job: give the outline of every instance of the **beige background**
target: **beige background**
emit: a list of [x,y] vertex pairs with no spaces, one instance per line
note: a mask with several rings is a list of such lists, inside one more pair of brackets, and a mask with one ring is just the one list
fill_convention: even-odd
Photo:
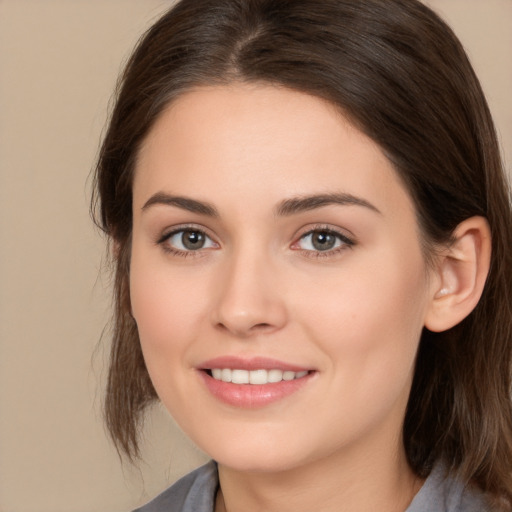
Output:
[[[148,419],[144,449],[145,461],[138,470],[121,464],[105,436],[99,413],[108,337],[98,343],[109,314],[109,275],[100,273],[104,242],[93,228],[88,215],[89,175],[95,158],[109,100],[120,65],[145,27],[171,3],[162,0],[0,0],[0,512],[67,512],[126,511],[143,502],[204,459],[174,426],[166,414],[157,406]],[[429,3],[445,15],[465,44],[476,67],[493,110],[510,171],[512,155],[512,0],[433,0]]]

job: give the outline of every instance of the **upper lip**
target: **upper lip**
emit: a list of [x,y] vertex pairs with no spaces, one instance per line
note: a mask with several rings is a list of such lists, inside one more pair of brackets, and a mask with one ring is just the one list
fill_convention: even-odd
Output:
[[254,357],[246,358],[238,356],[221,356],[205,361],[199,365],[199,368],[203,370],[218,369],[233,369],[252,370],[267,369],[265,370],[277,369],[285,371],[289,371],[298,372],[311,370],[311,368],[288,363],[271,358],[261,357]]

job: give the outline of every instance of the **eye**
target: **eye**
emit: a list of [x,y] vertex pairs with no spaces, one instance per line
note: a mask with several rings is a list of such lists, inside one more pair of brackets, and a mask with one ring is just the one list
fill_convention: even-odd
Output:
[[187,228],[189,229],[181,229],[173,232],[165,236],[161,242],[165,244],[175,251],[182,252],[186,252],[197,251],[203,249],[215,248],[218,245],[204,232],[197,229]]
[[335,231],[328,229],[316,229],[310,231],[302,236],[296,244],[294,244],[295,248],[301,249],[305,251],[325,252],[334,251],[348,247],[353,246],[354,242],[344,235]]

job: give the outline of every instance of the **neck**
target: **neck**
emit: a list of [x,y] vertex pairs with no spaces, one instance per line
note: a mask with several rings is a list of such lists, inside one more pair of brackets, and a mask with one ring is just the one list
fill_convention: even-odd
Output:
[[320,460],[314,461],[292,469],[273,472],[241,472],[219,465],[220,489],[217,496],[216,512],[255,512],[263,510],[267,512],[300,512],[320,509],[324,512],[366,512],[376,510],[384,512],[404,512],[423,483],[416,477],[408,466],[403,448],[392,450],[381,447],[364,455],[357,451],[357,460],[348,453],[342,451]]

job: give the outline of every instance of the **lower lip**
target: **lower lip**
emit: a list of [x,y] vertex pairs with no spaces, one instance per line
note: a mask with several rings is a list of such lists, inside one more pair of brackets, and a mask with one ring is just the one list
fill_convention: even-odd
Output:
[[219,400],[229,405],[241,408],[250,409],[260,408],[279,401],[291,395],[299,390],[307,384],[311,379],[315,372],[311,372],[306,376],[288,381],[283,381],[261,385],[245,384],[237,384],[229,383],[215,379],[204,371],[198,371],[210,393]]

